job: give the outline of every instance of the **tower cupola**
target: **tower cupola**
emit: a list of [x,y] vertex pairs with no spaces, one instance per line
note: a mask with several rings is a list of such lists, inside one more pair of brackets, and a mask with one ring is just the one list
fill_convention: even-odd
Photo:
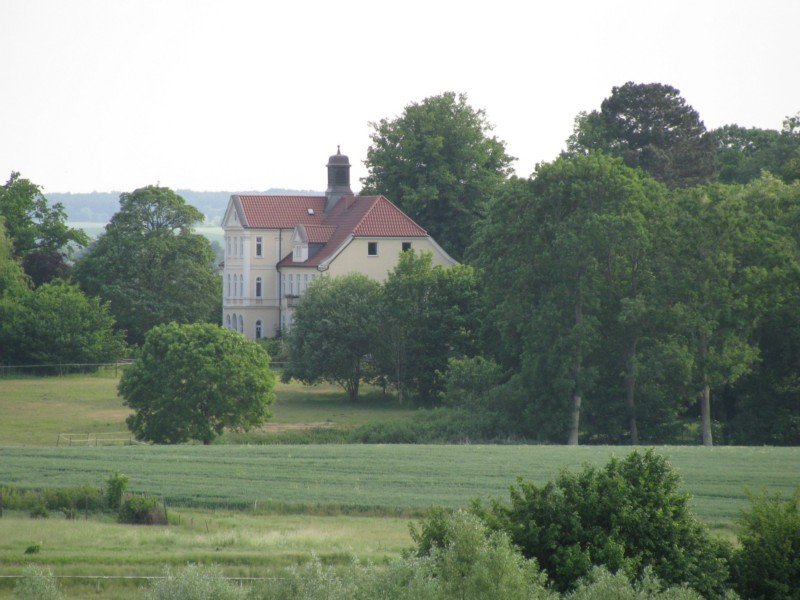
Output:
[[326,200],[325,213],[327,214],[343,196],[353,195],[350,185],[350,165],[348,157],[342,154],[338,145],[337,147],[337,153],[329,157],[327,166],[328,174],[328,186],[325,194]]

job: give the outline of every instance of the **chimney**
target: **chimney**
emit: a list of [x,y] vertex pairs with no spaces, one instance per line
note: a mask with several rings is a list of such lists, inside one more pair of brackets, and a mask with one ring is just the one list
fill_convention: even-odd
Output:
[[353,195],[350,185],[350,164],[347,156],[341,154],[340,147],[337,145],[337,153],[329,157],[327,166],[328,172],[328,186],[326,192],[326,199],[325,214],[328,214],[330,211],[342,197]]

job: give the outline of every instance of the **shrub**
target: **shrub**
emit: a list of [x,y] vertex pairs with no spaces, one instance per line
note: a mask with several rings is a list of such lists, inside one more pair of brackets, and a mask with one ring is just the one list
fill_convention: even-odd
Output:
[[119,510],[124,492],[126,491],[128,483],[128,477],[119,473],[115,473],[110,476],[106,482],[105,501],[108,508],[112,510]]
[[166,567],[163,579],[155,580],[145,596],[149,600],[244,600],[248,595],[246,590],[224,579],[219,568],[214,566],[206,567],[199,565],[190,564],[176,574]]
[[537,559],[558,589],[569,590],[596,565],[602,565],[613,571],[622,570],[631,577],[640,578],[648,565],[666,585],[687,584],[705,596],[713,597],[723,593],[727,578],[726,546],[709,538],[707,531],[688,510],[688,495],[678,491],[679,477],[665,459],[649,450],[644,453],[633,452],[623,459],[612,458],[602,469],[587,465],[577,473],[563,471],[556,479],[540,487],[532,483],[520,481],[510,489],[510,505],[494,501],[487,510],[476,503],[473,508],[492,528],[506,531],[527,557]]
[[46,507],[44,503],[41,502],[36,504],[31,508],[29,513],[31,518],[35,519],[38,518],[42,518],[44,519],[49,518],[49,512]]
[[157,499],[155,498],[143,496],[129,496],[123,500],[120,506],[118,521],[122,523],[148,525],[163,524],[167,523],[165,514]]
[[594,600],[598,599],[609,600],[702,600],[702,596],[695,591],[684,587],[673,587],[662,590],[662,584],[649,568],[645,569],[641,581],[632,583],[621,571],[613,574],[603,567],[594,567],[587,577],[581,580],[576,590],[565,596],[566,600]]
[[22,600],[63,600],[65,597],[60,591],[51,571],[48,569],[40,566],[30,565],[23,571],[23,577],[19,580],[14,589],[15,595]]
[[798,507],[800,500],[800,488],[791,498],[785,499],[779,495],[750,496],[750,508],[742,512],[738,520],[740,549],[735,553],[733,561],[736,586],[742,596],[748,598],[800,599],[800,511]]

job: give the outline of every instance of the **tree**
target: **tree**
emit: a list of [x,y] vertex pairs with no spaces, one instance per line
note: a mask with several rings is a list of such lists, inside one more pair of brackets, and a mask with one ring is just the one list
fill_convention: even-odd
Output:
[[401,254],[398,264],[389,274],[383,286],[383,306],[381,343],[376,354],[380,370],[397,389],[401,404],[409,393],[420,403],[435,403],[444,386],[444,378],[449,358],[474,353],[478,284],[475,271],[470,266],[458,265],[447,268],[432,265],[432,254],[425,252],[418,254],[412,249]]
[[[608,412],[608,405],[586,406],[584,400],[596,393],[600,367],[609,362],[615,375],[612,383],[617,404],[626,406],[632,436],[636,433],[635,398],[637,346],[646,329],[649,288],[652,281],[652,231],[659,224],[658,207],[664,196],[663,187],[625,166],[620,160],[597,153],[561,158],[549,165],[540,165],[531,180],[511,180],[498,195],[478,235],[474,249],[484,276],[484,298],[490,308],[488,312],[507,348],[505,366],[515,369],[529,398],[529,416],[546,437],[565,436],[568,443],[578,444],[582,412]],[[625,373],[624,383],[617,374]]]
[[90,248],[88,252],[75,266],[74,276],[84,290],[109,302],[119,327],[126,330],[128,342],[141,345],[148,330],[158,324],[174,321],[181,323],[204,322],[218,322],[221,314],[221,279],[215,269],[213,252],[207,239],[191,231],[191,227],[202,220],[202,214],[184,202],[182,198],[167,188],[148,186],[120,196],[120,210],[114,215],[105,232]]
[[7,234],[4,217],[0,216],[0,298],[6,295],[12,297],[16,297],[28,290],[28,284],[20,265],[13,253],[12,241]]
[[711,181],[715,175],[715,138],[707,132],[698,114],[680,95],[680,91],[672,86],[658,83],[642,84],[629,82],[619,87],[613,87],[611,95],[602,102],[600,110],[580,114],[576,120],[575,130],[568,142],[568,151],[573,154],[599,150],[622,158],[629,167],[645,169],[652,177],[671,187],[687,187]]
[[0,187],[0,216],[5,217],[6,227],[14,245],[14,256],[24,260],[26,271],[37,285],[65,275],[67,268],[65,261],[68,255],[70,244],[85,246],[89,239],[83,231],[70,228],[66,225],[67,216],[60,202],[49,207],[47,199],[42,195],[41,188],[30,181],[20,177],[19,173],[13,172],[4,186]]
[[186,324],[170,323],[154,327],[148,334],[132,365],[124,371],[118,387],[119,394],[134,412],[127,420],[127,425],[138,439],[168,444],[181,443],[194,439],[208,444],[225,429],[245,430],[263,423],[271,416],[268,407],[274,400],[274,375],[269,368],[269,356],[258,344],[247,340],[239,334],[211,324]]
[[473,225],[482,215],[488,198],[510,172],[511,157],[506,154],[504,143],[488,133],[492,130],[482,110],[476,110],[469,106],[465,95],[448,92],[408,105],[400,117],[370,124],[373,130],[365,164],[368,170],[362,193],[376,193],[385,195],[422,226],[453,256],[460,259],[471,240]]
[[493,529],[505,531],[526,558],[535,558],[557,588],[562,591],[570,589],[595,566],[604,566],[613,571],[622,570],[638,580],[649,566],[665,584],[687,584],[707,597],[721,596],[728,576],[724,548],[711,539],[705,527],[694,517],[689,508],[689,495],[679,490],[680,477],[664,458],[647,449],[645,453],[633,452],[621,459],[614,457],[603,467],[585,466],[578,472],[562,471],[555,479],[541,486],[520,480],[510,491],[510,503],[495,501],[487,508],[476,503],[473,508]]
[[745,598],[763,599],[776,598],[791,600],[800,599],[800,517],[800,488],[790,497],[785,499],[779,495],[762,494],[750,497],[750,506],[741,512],[738,520],[739,530],[738,537],[741,547],[734,556],[734,575],[737,591]]
[[0,303],[0,332],[5,350],[13,361],[19,364],[55,364],[74,363],[85,364],[113,362],[119,359],[125,351],[123,334],[114,331],[114,319],[109,313],[109,307],[96,298],[87,297],[77,286],[54,280],[22,295],[13,300]]
[[351,401],[357,401],[359,386],[363,375],[364,359],[374,351],[381,333],[380,312],[380,284],[362,274],[354,273],[339,277],[323,277],[308,288],[294,314],[294,320],[289,337],[289,363],[282,376],[286,382],[293,377],[309,384],[322,380],[330,381],[342,385]]

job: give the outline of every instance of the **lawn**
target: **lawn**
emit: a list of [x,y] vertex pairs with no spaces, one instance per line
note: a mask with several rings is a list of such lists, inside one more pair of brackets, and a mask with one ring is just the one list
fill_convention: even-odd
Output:
[[[126,431],[125,419],[130,412],[116,394],[117,376],[112,368],[92,375],[70,375],[59,377],[34,377],[0,378],[0,446],[55,446],[60,433],[91,434]],[[414,412],[411,408],[398,406],[392,397],[384,398],[379,390],[365,385],[362,399],[355,403],[350,402],[339,387],[330,385],[304,386],[295,382],[285,384],[278,382],[276,386],[277,401],[272,407],[273,417],[266,426],[246,434],[226,433],[220,438],[219,443],[260,443],[283,440],[306,430],[324,428],[344,430],[372,421],[410,418]]]

